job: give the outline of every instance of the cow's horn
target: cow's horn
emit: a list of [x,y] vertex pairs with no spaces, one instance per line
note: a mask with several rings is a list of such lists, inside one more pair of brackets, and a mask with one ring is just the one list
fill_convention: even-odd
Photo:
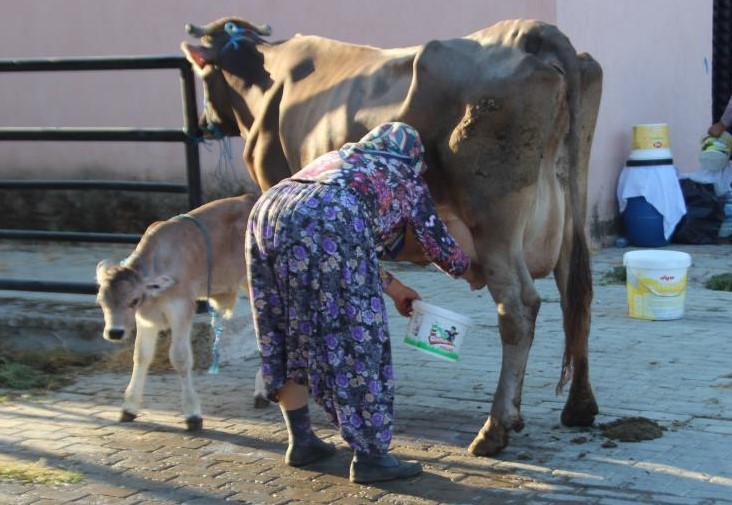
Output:
[[189,23],[185,25],[185,29],[188,34],[194,37],[199,38],[211,34],[211,29],[204,26],[204,27]]
[[272,31],[271,26],[267,24],[263,24],[265,25],[253,26],[254,28],[260,35],[267,36],[271,35]]

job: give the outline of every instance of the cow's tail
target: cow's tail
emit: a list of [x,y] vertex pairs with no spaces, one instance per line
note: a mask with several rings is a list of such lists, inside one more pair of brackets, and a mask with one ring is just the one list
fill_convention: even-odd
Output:
[[589,156],[599,105],[602,72],[598,64],[589,55],[578,56],[568,39],[562,35],[556,38],[556,52],[565,70],[569,108],[569,134],[567,138],[567,149],[569,169],[569,184],[572,225],[571,236],[571,247],[565,291],[565,297],[563,310],[565,341],[565,349],[560,377],[557,387],[558,394],[573,376],[588,374],[588,348],[593,292],[590,255],[585,228]]
[[591,315],[591,303],[593,296],[590,257],[584,230],[577,226],[573,226],[572,237],[572,246],[563,312],[565,340],[565,346],[560,378],[556,388],[557,394],[561,393],[564,386],[570,381],[573,371],[580,361],[584,367],[587,357]]

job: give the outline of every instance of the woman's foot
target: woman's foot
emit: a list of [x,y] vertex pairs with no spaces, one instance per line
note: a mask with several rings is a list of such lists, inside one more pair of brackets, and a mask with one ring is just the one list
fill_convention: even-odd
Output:
[[415,461],[401,461],[391,455],[387,454],[382,456],[368,458],[364,457],[354,456],[350,468],[350,481],[354,483],[359,483],[364,484],[368,483],[413,477],[422,472],[422,467],[420,463]]
[[290,444],[286,452],[285,461],[288,466],[299,467],[307,465],[334,455],[336,451],[335,445],[323,441],[316,436],[312,436],[308,441],[300,443]]

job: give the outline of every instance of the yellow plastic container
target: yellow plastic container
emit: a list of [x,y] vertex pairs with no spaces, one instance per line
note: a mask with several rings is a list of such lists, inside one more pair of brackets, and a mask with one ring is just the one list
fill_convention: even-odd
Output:
[[668,123],[658,123],[656,124],[640,124],[632,126],[632,150],[629,157],[632,160],[652,160],[672,158],[670,148]]
[[623,263],[626,268],[628,314],[632,318],[654,320],[671,320],[683,318],[686,295],[687,275],[688,268],[692,263],[690,254],[676,251],[638,250],[625,253],[623,257]]

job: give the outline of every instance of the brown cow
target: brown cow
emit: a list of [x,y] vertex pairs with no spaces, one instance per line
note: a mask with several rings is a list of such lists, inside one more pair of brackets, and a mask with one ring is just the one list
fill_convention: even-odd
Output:
[[[105,326],[103,333],[105,339],[118,342],[130,337],[134,323],[137,328],[132,376],[125,393],[121,421],[126,422],[136,419],[141,407],[145,379],[154,354],[159,330],[171,329],[169,359],[181,378],[183,411],[189,431],[202,429],[201,406],[192,382],[193,355],[191,345],[191,330],[197,300],[208,300],[212,307],[225,317],[229,317],[236,303],[239,288],[245,281],[244,236],[248,217],[256,198],[249,194],[210,202],[184,215],[150,225],[132,254],[120,265],[115,265],[109,260],[103,260],[97,265],[98,301],[104,314]],[[255,394],[263,397],[263,383],[259,378]]]
[[520,410],[523,379],[541,300],[532,280],[554,272],[564,314],[565,351],[558,391],[572,378],[571,388],[561,419],[566,426],[591,425],[598,410],[589,381],[588,346],[592,284],[585,230],[587,172],[590,148],[600,101],[602,73],[599,65],[587,54],[578,55],[567,38],[556,27],[536,21],[516,20],[502,22],[463,38],[441,41],[433,40],[423,46],[388,50],[344,43],[315,36],[298,36],[271,44],[263,39],[271,31],[237,18],[224,18],[202,27],[187,25],[188,33],[201,39],[201,45],[182,43],[182,48],[207,87],[207,119],[227,132],[238,130],[246,142],[244,158],[254,180],[264,189],[296,171],[319,154],[359,138],[378,123],[401,120],[417,128],[426,144],[428,169],[425,176],[442,214],[463,230],[462,245],[473,246],[498,310],[499,328],[504,351],[500,377],[488,420],[469,448],[476,455],[497,454],[508,444],[510,430],[520,431],[524,425]]

